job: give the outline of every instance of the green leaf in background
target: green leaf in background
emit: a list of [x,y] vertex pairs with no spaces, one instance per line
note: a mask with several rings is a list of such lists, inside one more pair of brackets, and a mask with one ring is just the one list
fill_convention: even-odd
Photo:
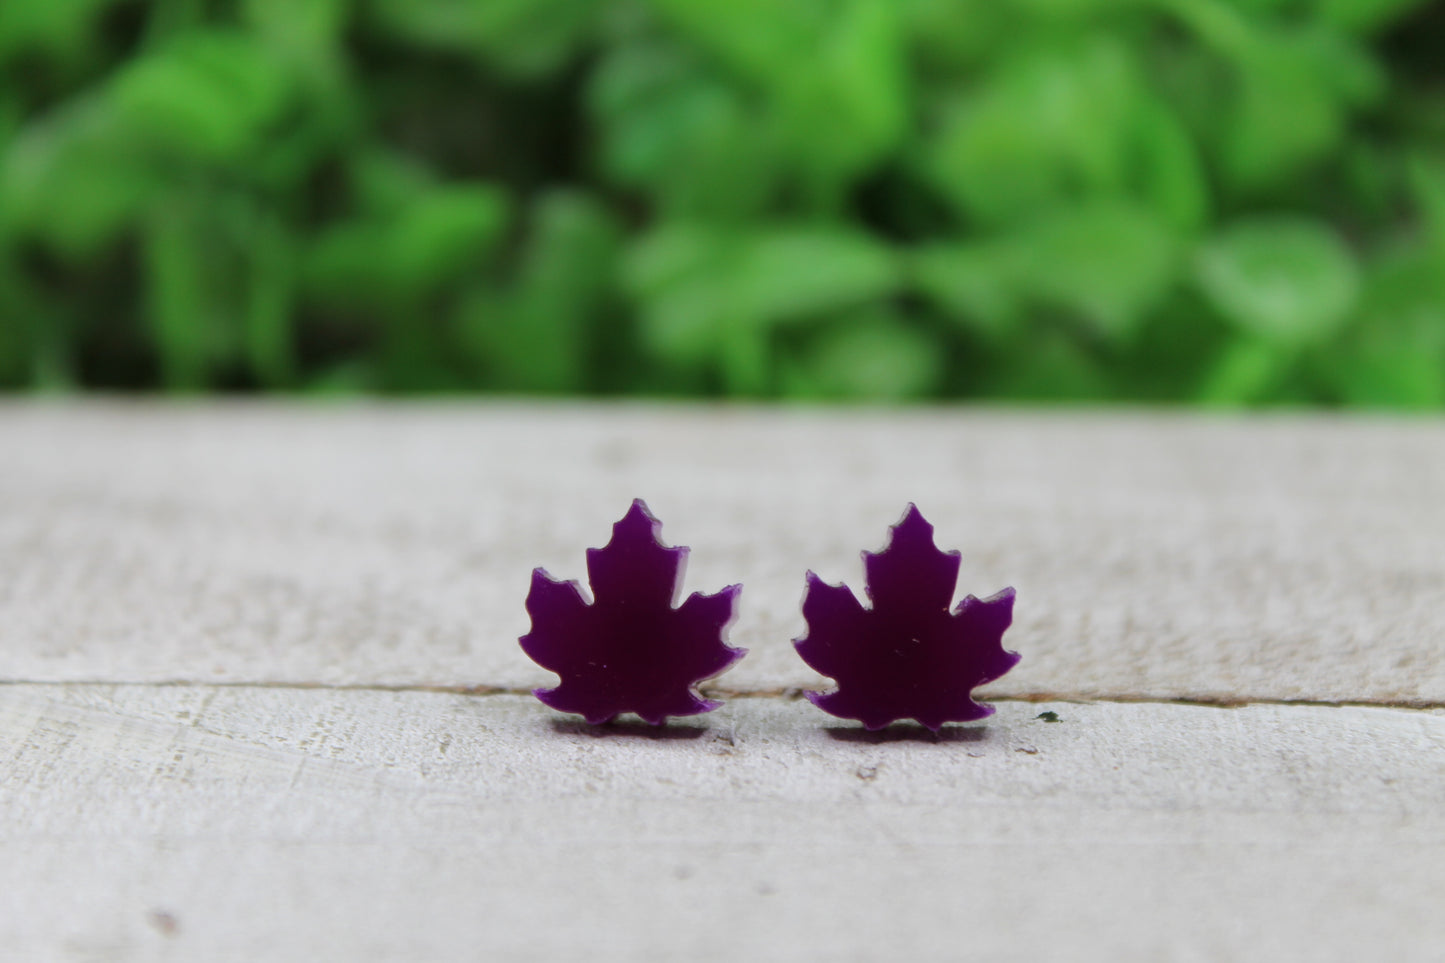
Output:
[[1376,55],[1356,39],[1331,30],[1318,28],[1298,33],[1299,56],[1310,61],[1321,80],[1350,108],[1356,109],[1373,107],[1381,102],[1387,94],[1389,82],[1386,72]]
[[1294,218],[1278,217],[1237,223],[1204,245],[1197,256],[1196,277],[1201,290],[1225,318],[1245,333],[1271,343],[1292,346],[1314,345],[1332,336],[1354,309],[1361,283],[1357,261],[1336,233],[1320,223]]
[[942,309],[945,314],[964,326],[998,341],[1020,323],[1024,308],[1009,258],[996,245],[978,243],[974,244],[930,244],[912,251],[908,261],[913,286],[927,299]]
[[1058,209],[1028,225],[1009,245],[1014,274],[1027,297],[1037,303],[1061,307],[1078,313],[1111,339],[1128,339],[1148,311],[1157,304],[1175,278],[1181,248],[1173,232],[1148,211],[1127,203],[1103,201]]
[[783,391],[788,397],[826,399],[870,398],[895,401],[927,396],[937,389],[943,377],[943,361],[935,340],[912,326],[896,313],[885,309],[870,309],[826,326],[811,338],[802,356],[785,364],[782,376]]
[[899,143],[907,130],[911,105],[903,31],[895,0],[846,0],[831,18],[814,70],[787,72],[788,83],[777,90],[782,128],[791,134],[795,151],[812,177],[814,200],[829,210],[849,179],[875,164]]
[[1349,354],[1349,362],[1338,364],[1333,370],[1345,401],[1354,406],[1382,408],[1437,409],[1445,405],[1445,313],[1438,300],[1432,304],[1416,306],[1414,313],[1369,317],[1341,348]]
[[1415,156],[1410,161],[1410,177],[1419,212],[1428,240],[1428,247],[1434,251],[1445,253],[1445,155],[1435,159],[1423,156]]
[[29,373],[27,369],[30,360],[34,355],[34,348],[31,343],[34,299],[12,252],[0,242],[0,387],[12,387],[24,384]]
[[135,62],[116,78],[110,94],[120,119],[153,143],[189,159],[217,162],[236,161],[256,147],[286,107],[291,90],[287,72],[253,36],[240,33],[212,31],[183,36],[150,57]]
[[1324,154],[1338,143],[1344,131],[1344,116],[1335,97],[1312,72],[1311,68],[1293,59],[1258,58],[1243,69],[1235,114],[1224,144],[1224,166],[1233,181],[1246,187],[1268,186],[1291,174],[1297,166]]
[[150,316],[160,354],[163,381],[168,389],[182,391],[197,390],[205,386],[223,323],[223,303],[212,282],[215,263],[213,238],[207,236],[207,224],[200,219],[195,198],[178,196],[155,208],[146,226],[144,241],[144,260]]
[[1445,323],[1445,101],[1439,87],[1445,16],[1422,0],[170,0],[0,0],[0,386],[200,390],[630,392],[845,398],[981,397],[1445,407],[1440,340]]
[[1429,242],[1420,246],[1398,244],[1378,257],[1366,277],[1356,323],[1330,351],[1326,374],[1338,387],[1345,401],[1353,405],[1404,408],[1438,408],[1445,405],[1445,167],[1418,161],[1414,169],[1414,187],[1420,201],[1424,232]]
[[77,58],[92,41],[98,19],[107,7],[115,5],[119,0],[51,0],[47,2],[0,2],[0,64],[23,52],[40,50],[65,59]]
[[401,286],[391,265],[389,237],[384,225],[362,221],[352,221],[332,226],[311,241],[303,256],[302,274],[308,298],[327,306],[361,312],[394,306]]
[[995,0],[898,0],[898,7],[907,29],[909,46],[922,73],[950,76],[977,68],[994,57],[1026,29],[1020,5],[1000,3]]
[[388,231],[390,268],[401,285],[410,290],[423,289],[443,279],[477,267],[489,254],[500,238],[509,218],[510,204],[505,193],[490,184],[451,184],[430,190],[406,209]]
[[[1179,17],[1218,58],[1229,77],[1229,86],[1222,90],[1221,137],[1216,145],[1223,171],[1232,185],[1246,192],[1278,187],[1301,166],[1321,160],[1343,140],[1351,109],[1379,100],[1385,90],[1381,71],[1366,49],[1320,21],[1286,28],[1276,25],[1273,16],[1251,16],[1223,0],[1163,0],[1163,6]],[[1256,5],[1273,14],[1276,3],[1262,0]]]
[[574,50],[597,15],[599,0],[394,0],[375,0],[367,7],[383,33],[404,38],[414,43],[471,55],[506,72],[527,78],[556,69]]
[[930,153],[930,168],[939,189],[956,202],[960,212],[987,225],[1005,224],[1035,215],[1079,192],[1120,193],[1128,183],[1131,131],[1138,119],[1140,88],[1135,64],[1127,48],[1111,37],[1095,36],[1064,44],[1024,50],[1004,62],[992,75],[962,96],[949,111]]
[[604,207],[581,194],[559,193],[542,197],[532,212],[523,265],[516,289],[500,293],[485,285],[474,293],[461,317],[464,342],[502,390],[541,392],[566,392],[587,379],[590,359],[596,349],[591,332],[618,307],[614,284],[621,229]]
[[312,54],[327,48],[338,40],[350,16],[351,0],[242,0],[242,20],[270,44],[277,47]]
[[395,218],[436,185],[437,177],[420,159],[388,150],[368,149],[355,153],[350,159],[347,175],[357,207],[367,215],[380,218]]
[[623,48],[599,65],[589,104],[602,129],[599,158],[602,171],[613,182],[651,194],[666,216],[735,220],[756,216],[777,191],[777,141],[771,121],[732,85],[708,71],[675,45],[639,44]]
[[122,126],[103,100],[89,99],[71,103],[21,130],[0,159],[0,230],[42,238],[66,257],[85,259],[107,244],[144,208],[162,183],[159,176],[135,157]]
[[1083,319],[1099,333],[1113,340],[1127,340],[1175,280],[1182,247],[1173,231],[1144,208],[1124,202],[1104,201],[1058,208],[997,239],[973,245],[926,247],[914,255],[914,278],[921,291],[964,321],[995,332],[1009,328],[1029,305],[1059,309]]
[[851,307],[895,293],[901,282],[900,263],[892,250],[872,237],[841,227],[776,227],[744,233],[709,230],[701,227],[677,226],[657,232],[639,242],[629,256],[626,274],[630,290],[640,304],[643,342],[663,358],[690,364],[704,363],[720,349],[747,352],[760,333],[777,325]]
[[298,245],[290,229],[275,211],[248,210],[244,225],[246,254],[245,333],[246,352],[250,368],[261,385],[270,388],[293,387],[298,377],[293,323],[296,309],[298,280],[296,276]]
[[398,184],[377,187],[382,193],[377,202],[384,208],[392,207],[385,215],[362,218],[335,226],[315,240],[307,257],[306,274],[311,292],[325,302],[359,308],[413,305],[418,297],[446,281],[484,268],[511,218],[508,195],[493,185],[460,183],[428,186],[407,198],[388,196],[388,189],[407,194]]
[[831,3],[776,3],[757,0],[652,0],[664,17],[760,93],[798,177],[798,189],[814,209],[833,211],[848,179],[869,168],[902,140],[911,116],[904,29],[895,0],[835,0]]
[[1383,95],[1384,83],[1379,67],[1363,49],[1345,37],[1323,30],[1259,33],[1247,53],[1237,59],[1238,93],[1227,139],[1223,142],[1225,171],[1243,188],[1255,189],[1279,182],[1305,164],[1318,161],[1338,146],[1346,135],[1350,110],[1373,103]]
[[1207,405],[1232,407],[1256,403],[1268,397],[1293,362],[1292,353],[1277,343],[1262,339],[1245,337],[1238,339],[1229,345],[1210,370],[1195,399]]
[[1132,147],[1134,158],[1134,182],[1137,186],[1138,198],[1147,205],[1166,223],[1180,232],[1195,233],[1204,227],[1211,213],[1212,202],[1206,169],[1198,147],[1184,123],[1172,110],[1151,98],[1145,98],[1138,107]]
[[22,109],[19,97],[12,91],[0,87],[0,158],[8,154],[9,146],[21,125]]
[[1428,0],[1317,0],[1319,15],[1323,21],[1343,29],[1362,33],[1375,31],[1398,19],[1403,15],[1425,4]]
[[681,35],[721,61],[726,67],[747,81],[767,89],[790,84],[799,56],[815,50],[817,33],[824,24],[829,5],[808,3],[780,3],[775,0],[650,0],[650,5]]
[[990,357],[990,363],[980,377],[976,390],[986,396],[1030,401],[1097,400],[1111,397],[1111,387],[1105,371],[1099,360],[1075,337],[1055,326],[1041,325],[1018,333],[1009,348]]

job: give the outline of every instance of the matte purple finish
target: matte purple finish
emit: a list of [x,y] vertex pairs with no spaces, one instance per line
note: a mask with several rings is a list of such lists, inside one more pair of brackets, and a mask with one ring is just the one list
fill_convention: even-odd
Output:
[[829,693],[808,692],[807,699],[836,716],[861,720],[869,730],[880,729],[899,719],[912,718],[935,732],[946,722],[968,722],[992,715],[994,708],[971,699],[971,689],[1005,675],[1020,659],[1019,654],[1002,649],[1002,636],[1011,623],[1015,592],[1010,587],[983,601],[971,595],[949,612],[960,565],[960,552],[942,553],[934,544],[932,526],[911,503],[901,521],[892,527],[889,545],[881,553],[862,553],[871,608],[864,608],[846,585],[828,585],[809,570],[802,610],[809,629],[794,644],[803,661],[820,673],[836,680],[839,688]]
[[604,548],[587,550],[587,569],[595,600],[588,604],[577,581],[554,580],[542,567],[534,570],[526,607],[532,621],[532,631],[519,639],[522,648],[536,663],[562,677],[556,688],[533,690],[536,697],[556,710],[584,715],[589,723],[603,723],[624,712],[633,712],[650,724],[661,724],[669,716],[684,716],[710,711],[722,703],[701,698],[692,687],[721,673],[746,654],[746,650],[725,645],[726,631],[733,619],[741,585],[730,585],[714,595],[692,594],[681,606],[673,607],[682,583],[688,549],[682,546],[668,548],[660,540],[661,523],[638,498],[624,517],[614,525],[612,539]]

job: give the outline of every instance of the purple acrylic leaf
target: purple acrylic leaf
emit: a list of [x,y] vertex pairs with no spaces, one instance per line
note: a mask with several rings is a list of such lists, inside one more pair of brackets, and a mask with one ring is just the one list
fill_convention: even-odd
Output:
[[1002,648],[1002,636],[1011,623],[1015,592],[1010,587],[982,601],[971,595],[949,612],[960,565],[959,552],[942,553],[934,544],[932,527],[911,503],[901,521],[891,529],[890,544],[880,553],[863,552],[868,595],[873,607],[865,609],[846,585],[830,586],[809,570],[802,610],[809,629],[793,643],[804,662],[839,685],[829,693],[808,692],[808,700],[833,715],[861,720],[869,730],[880,729],[899,719],[912,718],[935,732],[946,722],[974,721],[993,714],[993,707],[975,702],[970,695],[973,688],[1003,676],[1021,657]]
[[746,650],[727,646],[725,640],[742,586],[732,585],[713,595],[694,593],[680,606],[673,607],[682,583],[688,548],[664,546],[659,537],[661,525],[639,498],[613,529],[612,539],[604,548],[587,550],[587,569],[595,600],[588,604],[577,581],[559,581],[540,568],[534,570],[526,605],[533,629],[519,640],[523,651],[538,664],[562,677],[557,687],[533,691],[540,700],[554,709],[583,715],[589,723],[603,723],[624,712],[633,712],[650,724],[660,724],[669,716],[684,716],[710,711],[721,704],[701,697],[692,687],[721,673],[746,654]]

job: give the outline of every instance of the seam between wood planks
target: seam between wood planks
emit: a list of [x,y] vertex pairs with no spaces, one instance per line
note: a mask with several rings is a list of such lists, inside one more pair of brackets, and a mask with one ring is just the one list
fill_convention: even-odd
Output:
[[[1423,700],[1357,699],[1344,700],[1211,695],[1153,695],[1145,693],[1078,693],[1041,691],[1001,695],[983,695],[981,700],[993,703],[1032,703],[1061,702],[1081,704],[1098,703],[1174,705],[1219,708],[1235,708],[1258,705],[1320,707],[1365,707],[1428,711],[1445,709],[1445,701]],[[479,684],[467,685],[362,683],[260,680],[244,681],[204,681],[179,679],[147,681],[89,679],[75,680],[53,679],[0,679],[0,688],[32,686],[79,687],[244,688],[376,692],[410,692],[463,695],[477,697],[504,695],[531,695],[533,688]],[[753,689],[706,687],[699,689],[705,696],[726,699],[798,699],[811,688],[805,685]]]

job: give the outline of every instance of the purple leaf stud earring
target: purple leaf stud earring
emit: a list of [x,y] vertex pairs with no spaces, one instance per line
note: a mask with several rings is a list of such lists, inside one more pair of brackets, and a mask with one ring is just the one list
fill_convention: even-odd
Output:
[[692,687],[718,675],[747,653],[745,649],[729,647],[725,641],[727,628],[733,620],[741,585],[731,585],[712,595],[694,593],[677,607],[688,548],[664,546],[659,537],[661,523],[638,498],[623,518],[614,525],[612,539],[604,548],[586,550],[588,575],[595,599],[589,604],[577,582],[556,580],[541,568],[534,570],[526,607],[532,622],[531,631],[520,639],[521,648],[534,662],[562,677],[557,687],[533,691],[543,703],[560,711],[581,714],[590,723],[603,723],[624,712],[633,712],[652,725],[661,724],[667,717],[692,715],[713,710],[722,703],[702,698]]
[[889,545],[880,553],[863,552],[867,593],[873,608],[864,608],[846,585],[829,585],[809,570],[802,608],[808,632],[793,643],[807,665],[838,682],[837,689],[828,693],[808,692],[806,698],[832,715],[861,720],[868,729],[876,730],[908,717],[935,731],[946,722],[974,721],[993,714],[994,708],[971,699],[971,690],[1008,672],[1021,657],[1002,648],[1002,636],[1011,623],[1015,592],[1010,587],[982,601],[971,595],[949,611],[960,566],[960,552],[941,552],[933,542],[933,527],[911,503],[901,521],[892,527]]

